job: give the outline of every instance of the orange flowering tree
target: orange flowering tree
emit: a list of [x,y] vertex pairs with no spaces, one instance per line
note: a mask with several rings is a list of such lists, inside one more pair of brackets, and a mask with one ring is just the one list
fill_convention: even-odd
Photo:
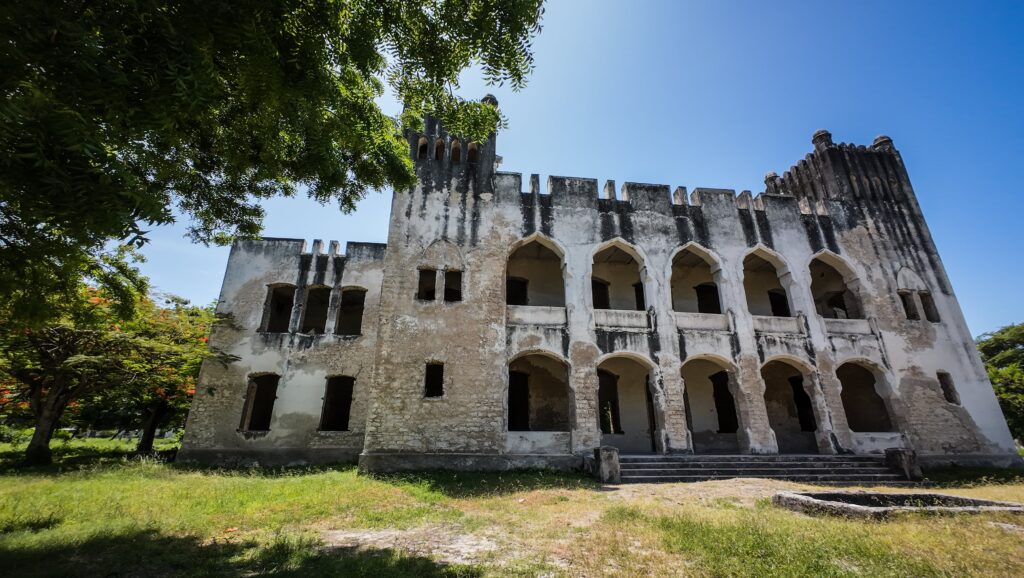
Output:
[[33,464],[45,464],[51,462],[50,441],[69,405],[95,391],[134,381],[139,378],[128,362],[133,356],[143,355],[147,345],[119,327],[126,321],[118,302],[96,289],[82,283],[73,303],[66,303],[61,318],[56,322],[40,327],[23,326],[4,320],[0,334],[0,365],[12,386],[8,391],[8,405],[27,403],[35,429],[26,451],[26,461]]
[[132,335],[142,347],[125,361],[134,374],[141,377],[93,393],[83,400],[74,420],[84,426],[113,427],[120,430],[141,430],[137,451],[145,453],[152,451],[156,431],[161,428],[180,427],[187,413],[203,361],[210,357],[219,357],[208,347],[209,333],[215,321],[213,306],[195,306],[176,296],[163,295],[141,300],[137,317],[120,328]]

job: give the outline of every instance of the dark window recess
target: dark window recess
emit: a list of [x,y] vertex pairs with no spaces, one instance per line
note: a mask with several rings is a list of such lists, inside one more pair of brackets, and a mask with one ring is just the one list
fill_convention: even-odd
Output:
[[650,385],[649,378],[647,378],[645,385],[646,408],[648,425],[648,431],[650,439],[650,450],[652,453],[656,452],[657,446],[656,442],[657,432],[653,395]]
[[305,302],[303,306],[303,320],[300,331],[302,333],[311,333],[321,334],[325,332],[329,300],[331,290],[326,287],[314,287],[307,289]]
[[420,137],[418,144],[418,152],[417,159],[427,159],[428,151],[428,141],[426,137]]
[[713,387],[713,397],[719,424],[718,433],[736,433],[738,430],[738,422],[734,398],[728,388],[728,374],[723,371],[709,376]]
[[440,363],[430,363],[426,365],[424,385],[424,397],[431,398],[442,397],[444,394],[444,365]]
[[436,271],[432,269],[421,269],[419,272],[418,282],[417,299],[425,301],[434,301],[436,297]]
[[295,286],[278,286],[270,288],[265,312],[266,322],[264,331],[274,333],[285,333],[289,331],[290,320],[294,303]]
[[592,279],[592,289],[593,305],[595,309],[610,309],[610,302],[609,285],[608,283],[598,279]]
[[355,378],[346,376],[336,376],[327,379],[321,420],[319,430],[324,431],[348,431]]
[[960,405],[960,398],[958,392],[957,392],[951,375],[946,372],[938,372],[937,377],[944,396],[946,401],[951,404]]
[[599,415],[600,427],[603,434],[622,433],[619,411],[619,403],[617,385],[617,376],[604,370],[598,370],[599,386]]
[[773,316],[782,317],[790,317],[791,313],[785,290],[773,289],[768,291],[768,296],[771,309]]
[[633,284],[634,294],[635,298],[636,310],[641,311],[646,310],[646,305],[643,285],[641,281],[637,283]]
[[694,287],[697,299],[698,313],[722,314],[720,299],[716,284],[712,283],[704,283]]
[[262,375],[257,377],[250,378],[240,428],[245,431],[269,431],[279,379],[278,375]]
[[924,315],[927,321],[935,323],[940,322],[940,317],[934,301],[930,293],[922,291],[918,293],[919,298],[922,305]]
[[515,371],[509,371],[508,431],[529,431],[529,377],[526,373]]
[[796,407],[798,420],[802,431],[807,432],[811,432],[816,431],[816,423],[810,398],[804,389],[802,377],[799,376],[788,379],[792,389],[794,402]]
[[477,143],[470,143],[468,146],[467,158],[467,162],[474,163],[478,162],[479,158],[479,152]]
[[846,302],[845,292],[830,292],[826,297],[823,310],[821,313],[823,317],[837,319],[847,319],[852,318]]
[[338,311],[338,317],[335,329],[335,333],[339,335],[360,335],[366,291],[358,289],[348,289],[342,291],[341,300]]
[[508,305],[519,305],[524,306],[529,304],[528,299],[528,279],[509,277],[506,281],[506,301]]
[[438,139],[435,143],[434,159],[439,161],[444,159],[445,142],[441,139]]
[[451,161],[453,164],[457,164],[461,163],[461,144],[457,141],[453,141],[451,148]]
[[462,271],[446,271],[444,275],[444,301],[449,302],[457,302],[462,300]]
[[911,292],[907,291],[901,291],[898,293],[906,318],[909,320],[919,320],[920,317]]

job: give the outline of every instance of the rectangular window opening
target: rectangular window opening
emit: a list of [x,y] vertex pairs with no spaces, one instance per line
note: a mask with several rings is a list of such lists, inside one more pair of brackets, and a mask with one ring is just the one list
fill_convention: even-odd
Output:
[[921,291],[923,292],[918,292],[918,294],[926,320],[933,323],[940,322],[940,316],[933,298],[929,292]]
[[617,383],[618,377],[608,371],[598,370],[599,386],[598,397],[599,423],[602,434],[620,434],[624,433],[621,426],[619,407],[619,400]]
[[772,289],[768,291],[768,296],[771,309],[773,316],[782,317],[791,317],[791,312],[785,291],[780,289]]
[[633,284],[635,300],[636,310],[638,311],[642,311],[646,310],[646,306],[644,290],[643,283],[641,282]]
[[246,397],[240,429],[244,431],[269,431],[280,376],[269,374],[250,378]]
[[319,431],[348,431],[355,378],[346,376],[335,376],[327,379]]
[[428,363],[426,366],[424,384],[424,397],[429,398],[438,398],[444,396],[444,365],[441,363]]
[[919,320],[920,318],[912,293],[908,291],[900,291],[898,294],[907,320]]
[[609,283],[596,279],[592,279],[592,287],[593,307],[596,309],[610,309],[610,298]]
[[269,288],[265,311],[265,323],[263,331],[274,333],[288,333],[294,302],[295,286],[274,286]]
[[303,305],[303,320],[301,326],[300,332],[310,334],[324,334],[326,325],[329,301],[331,290],[327,287],[314,287],[307,289],[305,302]]
[[529,394],[529,377],[527,373],[516,371],[509,371],[508,431],[530,431],[529,418],[530,409]]
[[960,405],[961,401],[958,393],[956,390],[951,374],[941,371],[936,374],[945,399],[949,404]]
[[341,300],[338,312],[338,317],[335,329],[335,333],[339,335],[361,335],[361,326],[364,308],[366,291],[357,289],[347,289],[342,291]]
[[524,306],[529,304],[528,297],[528,280],[523,278],[509,277],[506,281],[506,301],[507,305],[511,305]]
[[699,313],[722,314],[720,299],[716,284],[712,283],[705,283],[694,287],[697,299],[697,307]]
[[446,271],[444,275],[444,302],[458,302],[462,300],[462,271]]
[[428,301],[434,301],[436,298],[436,271],[433,269],[421,269],[419,272],[417,296],[417,300]]

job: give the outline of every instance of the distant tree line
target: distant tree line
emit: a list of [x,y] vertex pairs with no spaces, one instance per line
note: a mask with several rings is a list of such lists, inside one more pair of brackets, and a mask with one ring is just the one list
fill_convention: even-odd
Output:
[[978,338],[977,345],[981,354],[998,400],[1014,438],[1020,443],[1024,440],[1024,322],[1003,327],[996,331],[984,334]]
[[[25,451],[28,464],[45,464],[51,461],[50,443],[59,428],[71,428],[83,433],[89,430],[140,431],[137,452],[151,453],[157,429],[182,428],[204,359],[218,356],[208,345],[210,332],[216,320],[212,306],[197,306],[175,296],[142,294],[133,299],[138,305],[125,313],[104,290],[82,283],[61,317],[39,328],[3,322],[0,334],[0,424],[8,432],[30,427],[33,433]],[[139,288],[145,288],[144,279],[137,279]]]

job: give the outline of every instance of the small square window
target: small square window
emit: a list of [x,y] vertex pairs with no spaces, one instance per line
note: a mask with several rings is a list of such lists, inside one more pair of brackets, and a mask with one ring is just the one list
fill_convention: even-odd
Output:
[[949,404],[960,405],[960,398],[958,392],[957,393],[951,374],[941,371],[936,374],[945,399]]
[[436,298],[436,270],[432,269],[419,269],[417,300],[428,301],[434,301]]
[[900,291],[898,294],[907,320],[919,320],[920,318],[912,292],[906,291]]
[[424,384],[424,397],[429,398],[438,398],[444,396],[444,365],[441,363],[428,363],[426,366]]
[[921,291],[918,295],[921,303],[925,318],[930,322],[936,323],[940,321],[940,317],[934,300],[929,292]]
[[444,277],[445,281],[444,292],[444,302],[458,302],[462,300],[462,271],[446,271]]

